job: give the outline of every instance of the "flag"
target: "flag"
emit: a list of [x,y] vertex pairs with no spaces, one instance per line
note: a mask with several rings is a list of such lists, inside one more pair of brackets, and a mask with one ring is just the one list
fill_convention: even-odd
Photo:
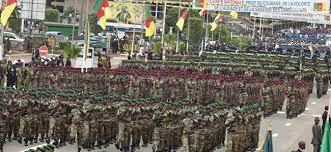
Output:
[[222,16],[219,12],[218,14],[212,24],[211,22],[210,25],[212,26],[211,31],[214,31],[218,26],[222,20]]
[[145,19],[146,17],[145,24],[146,28],[145,35],[148,37],[153,36],[155,31],[155,23],[153,19],[153,16],[151,15],[150,8],[150,4],[149,4],[147,5],[146,6],[146,14]]
[[330,120],[330,113],[329,113],[331,109],[330,110],[331,103],[331,99],[329,102],[328,116],[327,119],[326,124],[325,124],[323,129],[324,129],[322,141],[322,143],[320,147],[320,152],[331,152],[331,138],[330,123],[329,118]]
[[314,11],[323,11],[324,9],[324,4],[322,3],[314,3]]
[[106,28],[107,21],[105,11],[106,8],[109,7],[108,0],[97,0],[97,1],[94,6],[94,8],[93,8],[96,13],[97,13],[97,17],[99,21],[99,24],[104,31]]
[[198,0],[196,1],[199,7],[203,9],[199,12],[199,15],[201,16],[205,14],[207,14],[207,10],[206,10],[208,2],[208,0]]
[[235,11],[231,11],[230,13],[230,17],[233,19],[238,19],[238,13]]
[[4,26],[6,26],[7,23],[9,18],[15,9],[17,4],[17,0],[8,0],[5,5],[3,10],[1,14],[1,24]]
[[323,135],[322,142],[320,149],[320,152],[331,152],[331,140],[330,135],[331,137],[330,126],[329,121],[326,121],[325,128],[324,126],[324,131]]
[[183,27],[186,19],[188,15],[188,10],[185,10],[184,12],[179,19],[176,24],[176,25],[179,29],[181,32],[183,29]]
[[271,129],[269,129],[265,138],[263,142],[263,144],[261,147],[260,145],[258,151],[261,152],[273,152],[273,148],[272,137],[272,133]]

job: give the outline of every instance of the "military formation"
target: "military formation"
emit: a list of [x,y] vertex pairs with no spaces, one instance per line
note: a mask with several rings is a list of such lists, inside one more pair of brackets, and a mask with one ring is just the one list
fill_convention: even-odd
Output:
[[[305,68],[298,71],[296,58],[290,60],[282,56],[270,56],[271,59],[259,56],[230,54],[220,54],[222,55],[181,58],[185,61],[154,61],[148,62],[131,60],[123,62],[119,69],[99,68],[81,69],[64,67],[56,65],[50,66],[33,65],[25,67],[19,64],[15,66],[9,63],[0,66],[0,75],[1,87],[6,87],[0,89],[1,110],[0,137],[2,145],[15,139],[20,143],[27,145],[43,142],[52,143],[58,148],[71,144],[77,143],[77,151],[84,149],[90,150],[108,147],[112,144],[117,148],[123,151],[135,151],[141,147],[151,146],[153,151],[163,152],[181,150],[181,151],[208,152],[225,146],[227,152],[237,152],[254,151],[258,145],[259,126],[262,116],[267,117],[282,109],[286,102],[286,112],[289,119],[297,116],[304,112],[309,96],[313,89],[314,77],[317,82],[317,96],[326,94],[329,81],[329,73],[322,63],[313,69],[309,59],[303,66]],[[219,62],[220,60],[229,62]]]
[[[58,148],[77,142],[78,152],[82,149],[92,150],[98,148],[106,148],[113,144],[119,149],[125,151],[134,151],[137,149],[151,145],[154,151],[173,151],[181,148],[185,151],[210,151],[224,146],[226,134],[226,128],[238,131],[245,126],[251,126],[241,133],[233,131],[229,133],[228,141],[233,142],[233,147],[228,147],[228,151],[237,151],[238,147],[248,150],[257,148],[259,131],[259,127],[253,124],[259,123],[262,115],[261,109],[259,104],[253,104],[237,108],[231,108],[223,102],[214,102],[207,104],[203,104],[193,103],[188,100],[163,100],[159,97],[145,98],[136,98],[128,96],[110,96],[82,93],[76,90],[56,90],[55,88],[41,89],[17,90],[10,88],[5,89],[0,89],[2,114],[1,136],[2,142],[11,142],[11,140],[16,140],[20,143],[27,145],[45,141],[48,143],[54,140],[53,144]],[[245,142],[239,144],[234,141],[245,136]]]

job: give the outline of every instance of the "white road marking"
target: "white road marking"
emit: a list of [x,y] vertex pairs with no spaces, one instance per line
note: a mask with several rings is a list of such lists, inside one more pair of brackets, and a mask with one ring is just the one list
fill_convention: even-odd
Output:
[[287,112],[279,111],[276,113],[281,114],[285,114]]
[[285,126],[289,127],[289,126],[293,125],[290,123],[286,123]]
[[321,117],[321,115],[311,115],[314,117]]
[[306,111],[311,109],[309,108],[305,108]]
[[317,103],[315,102],[310,103],[313,105],[314,105]]
[[274,137],[278,137],[280,135],[277,133],[275,133],[271,136]]

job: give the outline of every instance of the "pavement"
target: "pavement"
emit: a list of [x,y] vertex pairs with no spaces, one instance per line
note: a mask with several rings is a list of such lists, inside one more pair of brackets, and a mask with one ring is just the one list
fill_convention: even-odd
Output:
[[[320,117],[324,111],[324,106],[328,105],[331,98],[331,90],[330,88],[328,94],[319,99],[316,98],[316,88],[314,88],[314,93],[310,95],[305,112],[299,116],[295,118],[291,119],[286,119],[285,107],[283,107],[283,110],[269,117],[262,119],[260,129],[260,143],[264,138],[267,131],[270,127],[270,122],[272,131],[274,152],[290,152],[298,149],[298,142],[302,140],[306,142],[306,151],[309,152],[313,151],[313,147],[310,143],[312,138],[312,126],[314,125],[314,121],[315,117]],[[9,143],[7,142],[4,147],[4,152],[18,152],[29,148],[37,145],[37,144],[26,147],[23,145],[15,142]],[[73,152],[77,151],[76,145],[68,145],[57,150],[54,152]],[[108,152],[120,152],[113,145],[106,149],[102,149]],[[142,148],[136,151],[138,152],[152,152],[150,145],[146,148]],[[116,57],[112,60],[118,65],[125,55]],[[220,149],[215,152],[224,152],[224,148]],[[16,58],[24,58],[24,56],[19,56]],[[97,152],[101,150],[96,150],[93,152]]]

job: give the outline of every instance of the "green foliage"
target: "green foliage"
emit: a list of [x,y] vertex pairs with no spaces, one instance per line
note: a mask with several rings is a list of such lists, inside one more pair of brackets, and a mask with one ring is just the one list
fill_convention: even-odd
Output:
[[178,19],[178,8],[169,8],[171,9],[167,10],[165,26],[166,31],[164,32],[168,32],[170,29],[170,27],[173,27],[173,32],[176,33],[178,29],[177,27],[176,29],[176,23]]
[[20,17],[19,19],[20,15],[20,12],[16,10],[18,9],[16,7],[10,18],[8,22],[8,26],[12,29],[13,32],[18,33],[20,32],[21,24],[22,23]]
[[48,22],[57,22],[59,17],[59,11],[57,9],[49,8],[46,10],[45,17],[45,21]]
[[68,57],[72,58],[76,58],[78,54],[79,54],[81,50],[78,48],[71,48],[71,47],[70,45],[66,45],[65,47],[64,45],[63,54],[64,58],[68,58]]
[[[75,8],[72,6],[70,6],[64,11],[63,16],[68,19],[69,23],[70,23],[73,18],[75,14]],[[71,18],[70,16],[71,14]]]
[[93,13],[89,15],[88,18],[90,25],[90,32],[92,33],[96,33],[94,34],[98,33],[99,29],[99,28],[97,24],[98,20],[96,15],[97,14]]
[[272,37],[273,36],[271,31],[269,31],[265,33],[265,36],[268,37]]
[[59,42],[59,47],[62,51],[65,47],[71,46],[71,43],[68,41],[61,41],[63,42]]
[[220,42],[225,43],[229,43],[231,40],[230,34],[225,25],[222,25],[216,29],[213,33],[214,35],[214,39]]
[[158,41],[153,41],[151,44],[151,51],[154,53],[159,53],[161,51],[162,45],[160,40],[156,40]]
[[247,36],[242,36],[244,37],[240,37],[239,40],[239,48],[243,49],[248,47],[252,42],[253,41],[252,38],[251,38]]
[[186,50],[186,46],[184,42],[180,42],[178,48],[180,53],[183,54],[184,54],[184,53]]
[[[190,24],[189,39],[189,43],[194,47],[200,46],[201,45],[201,41],[204,39],[205,31],[205,30],[202,25],[203,21],[202,18],[195,17],[191,17],[190,20]],[[188,29],[186,27],[184,30],[185,35],[189,34],[188,33]]]
[[164,41],[166,42],[167,46],[167,47],[171,48],[171,50],[176,47],[176,43],[177,35],[175,34],[166,34],[164,37]]
[[70,13],[72,15],[74,15],[75,11],[75,8],[72,6],[70,6],[64,11],[63,16],[66,17],[70,17]]
[[[165,27],[166,31],[164,32],[168,32],[170,29],[170,27],[173,27],[173,32],[176,33],[177,33],[178,28],[177,28],[176,24],[179,18],[186,9],[187,8],[182,8],[180,12],[180,16],[178,16],[178,8],[171,8],[167,10],[166,19]],[[183,29],[186,29],[188,25],[188,19],[191,17],[195,18],[193,17],[202,18],[199,15],[199,11],[201,10],[194,10],[190,9],[189,11],[189,15],[186,20]],[[191,26],[192,28],[192,23]],[[202,25],[202,22],[201,23]]]

